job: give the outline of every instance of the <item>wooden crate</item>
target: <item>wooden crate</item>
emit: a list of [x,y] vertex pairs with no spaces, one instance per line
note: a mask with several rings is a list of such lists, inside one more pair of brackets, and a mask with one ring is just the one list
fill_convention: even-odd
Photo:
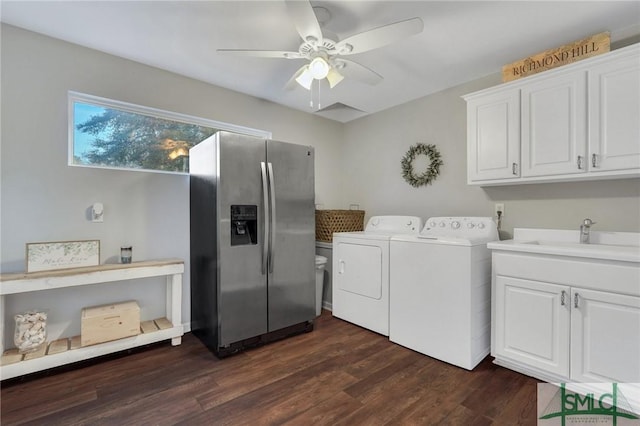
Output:
[[315,210],[316,226],[316,241],[332,242],[334,232],[349,232],[362,231],[364,228],[364,219],[365,211],[361,210]]
[[120,303],[83,308],[81,322],[81,346],[87,346],[137,335],[140,334],[140,309],[136,301],[128,301]]

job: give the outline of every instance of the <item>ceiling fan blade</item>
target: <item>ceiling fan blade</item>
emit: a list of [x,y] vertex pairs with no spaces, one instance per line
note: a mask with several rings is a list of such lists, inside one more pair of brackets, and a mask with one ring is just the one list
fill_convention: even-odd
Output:
[[298,52],[286,51],[256,50],[239,49],[217,49],[217,52],[223,54],[230,54],[238,56],[245,56],[265,58],[299,59],[304,57]]
[[308,0],[285,0],[286,5],[289,13],[292,18],[297,31],[305,43],[314,41],[321,42],[323,38],[322,32],[316,16],[310,3]]
[[423,21],[419,18],[413,18],[379,27],[354,35],[336,43],[335,52],[341,55],[348,55],[360,53],[382,47],[423,31],[424,25]]
[[358,63],[348,60],[340,58],[339,63],[343,64],[342,68],[338,67],[338,71],[343,75],[348,78],[361,81],[370,85],[375,85],[379,83],[383,80],[383,77],[374,71]]

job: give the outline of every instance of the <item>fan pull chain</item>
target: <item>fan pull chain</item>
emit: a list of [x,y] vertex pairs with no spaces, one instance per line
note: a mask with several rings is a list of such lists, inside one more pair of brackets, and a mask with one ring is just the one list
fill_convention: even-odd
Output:
[[[321,103],[320,99],[321,91],[321,81],[317,79],[317,110],[321,109]],[[314,80],[311,85],[309,92],[310,92],[310,100],[309,104],[310,108],[314,109],[314,96],[313,83],[316,81]]]

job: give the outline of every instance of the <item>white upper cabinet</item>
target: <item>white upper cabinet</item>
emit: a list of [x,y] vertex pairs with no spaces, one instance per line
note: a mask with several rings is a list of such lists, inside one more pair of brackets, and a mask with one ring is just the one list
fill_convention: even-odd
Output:
[[587,125],[586,120],[586,71],[580,71],[575,73],[539,80],[534,83],[525,85],[521,88],[522,104],[522,130],[521,135],[522,157],[522,176],[543,176],[586,172],[586,140]]
[[590,140],[589,146],[591,171],[597,172],[640,168],[640,61],[636,55],[616,61],[600,64],[590,69],[589,74],[589,108]]
[[467,103],[468,185],[492,185],[640,177],[640,43],[595,57],[464,96]]
[[467,105],[467,115],[474,118],[469,120],[468,130],[468,139],[477,142],[473,144],[468,144],[469,180],[501,179],[511,179],[519,177],[520,147],[520,95],[518,90],[511,90],[496,93],[485,97],[470,100]]

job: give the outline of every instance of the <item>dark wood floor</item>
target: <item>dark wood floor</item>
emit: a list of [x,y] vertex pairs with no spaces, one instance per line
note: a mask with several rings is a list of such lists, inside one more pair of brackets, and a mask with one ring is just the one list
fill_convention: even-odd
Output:
[[471,372],[435,360],[392,343],[386,338],[335,318],[325,311],[317,321],[313,332],[280,341],[221,360],[216,359],[191,333],[186,335],[181,346],[173,347],[167,342],[92,362],[2,382],[0,424],[69,425],[85,424],[96,425],[231,425],[254,424],[329,425],[499,425],[536,424],[536,380],[496,366],[487,358]]

